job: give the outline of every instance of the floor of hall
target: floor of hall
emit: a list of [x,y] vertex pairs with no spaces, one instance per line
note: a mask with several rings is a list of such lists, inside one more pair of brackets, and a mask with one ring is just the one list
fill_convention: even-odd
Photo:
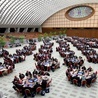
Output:
[[[60,62],[60,64],[61,68],[56,70],[55,72],[50,72],[52,79],[52,83],[50,89],[50,93],[45,94],[45,96],[37,95],[36,94],[35,98],[98,98],[98,80],[93,84],[92,85],[90,88],[86,87],[80,87],[70,84],[66,77],[65,72],[67,68],[66,66],[62,65],[63,61],[63,60],[62,56],[61,58],[58,52],[56,52],[56,48],[58,45],[59,44],[54,41],[56,40],[51,41],[54,42],[53,51],[52,56],[58,58],[58,59]],[[15,64],[15,68],[13,72],[5,76],[1,77],[0,78],[0,93],[2,92],[4,96],[3,98],[22,98],[24,97],[20,95],[11,87],[13,86],[12,81],[15,75],[18,76],[19,72],[24,73],[28,70],[32,72],[35,68],[35,61],[33,59],[33,54],[31,55],[26,57],[26,61],[25,61],[21,63]],[[73,45],[69,43],[71,48],[69,49],[75,51],[75,55],[80,56],[82,56],[85,60],[84,65],[87,67],[92,66],[95,72],[97,70],[98,72],[98,64],[88,63],[85,57],[85,56],[82,55],[80,51],[79,51],[74,47],[73,46]],[[12,48],[7,49],[11,54],[16,52],[14,51],[17,49],[21,49],[24,45],[22,47]],[[36,50],[32,53],[36,53],[41,44],[44,44],[41,42],[37,42],[37,50]],[[4,61],[3,60],[3,58],[0,58],[0,62]],[[29,96],[28,98],[30,98]]]

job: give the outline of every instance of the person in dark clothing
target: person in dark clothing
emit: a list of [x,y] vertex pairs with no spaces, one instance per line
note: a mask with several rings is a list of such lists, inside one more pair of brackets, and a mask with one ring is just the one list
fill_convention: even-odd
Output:
[[77,75],[76,79],[78,80],[78,86],[81,86],[81,77],[80,79]]
[[55,69],[55,64],[53,63],[51,67],[51,69],[54,73]]
[[21,73],[19,73],[19,78],[22,79],[26,76],[25,75]]
[[49,72],[45,72],[45,75],[50,76],[50,73]]
[[42,86],[38,83],[36,83],[32,89],[33,93],[36,94],[36,91],[37,87],[41,87]]
[[25,75],[28,76],[30,75],[31,77],[32,75],[30,71],[26,71]]
[[19,62],[22,62],[22,59],[19,55]]
[[23,94],[24,94],[23,87],[23,85],[15,83],[13,87],[14,89],[15,90]]
[[42,80],[42,85],[41,86],[43,89],[44,91],[46,89],[47,81],[48,80]]
[[34,68],[33,75],[33,76],[38,74],[38,71],[35,69]]
[[14,76],[14,80],[11,82],[14,84],[19,83],[19,78],[16,76]]

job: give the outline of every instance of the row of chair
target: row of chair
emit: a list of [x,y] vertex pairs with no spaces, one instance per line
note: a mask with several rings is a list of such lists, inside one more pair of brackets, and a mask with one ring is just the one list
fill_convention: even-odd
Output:
[[[85,86],[89,87],[92,85],[90,84],[89,86],[86,80],[82,80],[84,81],[81,81],[81,86],[84,87],[82,86],[87,87]],[[77,79],[73,79],[72,81],[72,85],[73,84],[78,86],[78,80]],[[93,78],[91,81],[91,83],[94,83],[95,82],[97,78]],[[67,79],[68,77],[68,81],[71,81],[71,77],[68,75]]]

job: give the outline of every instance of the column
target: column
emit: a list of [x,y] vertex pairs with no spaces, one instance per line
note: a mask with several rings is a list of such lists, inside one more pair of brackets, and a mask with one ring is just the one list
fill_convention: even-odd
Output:
[[16,28],[16,32],[19,33],[20,32],[20,28]]
[[6,28],[5,33],[10,33],[10,28]]
[[38,29],[39,30],[37,31],[42,33],[42,29],[41,25]]
[[28,30],[28,28],[24,28],[23,32],[27,32]]
[[31,28],[33,29],[29,32],[34,32],[35,30],[35,28]]

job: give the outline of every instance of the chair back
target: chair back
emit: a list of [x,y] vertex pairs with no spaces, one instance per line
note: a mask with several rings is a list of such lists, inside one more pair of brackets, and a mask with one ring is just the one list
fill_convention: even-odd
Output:
[[41,71],[45,71],[43,64],[41,67]]
[[71,79],[71,76],[69,74],[68,76],[68,81],[72,80]]
[[86,80],[83,80],[81,83],[82,86],[86,86],[87,83]]
[[73,84],[77,85],[78,84],[78,80],[77,79],[73,79]]
[[31,94],[31,93],[30,89],[25,89],[25,92],[26,96],[30,96]]
[[40,70],[39,66],[37,65],[35,65],[37,70]]
[[36,88],[36,93],[40,93],[42,90],[42,86],[41,88],[40,86]]
[[50,83],[48,83],[47,82],[46,87],[50,87]]
[[96,80],[96,78],[93,78],[91,81],[93,84]]
[[0,76],[2,76],[3,75],[1,70],[0,72]]
[[47,71],[50,71],[51,69],[50,65],[48,68],[47,66]]

